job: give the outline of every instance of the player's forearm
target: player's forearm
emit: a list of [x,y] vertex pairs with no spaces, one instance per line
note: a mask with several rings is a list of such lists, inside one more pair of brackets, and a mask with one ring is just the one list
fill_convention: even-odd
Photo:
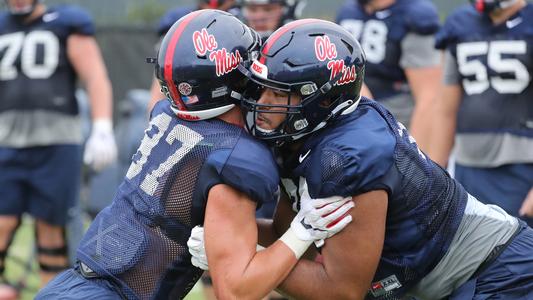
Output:
[[89,97],[91,104],[91,113],[93,120],[100,119],[112,119],[112,90],[111,85],[104,70],[99,72],[103,76],[91,76],[86,82],[86,87]]
[[426,152],[427,152],[430,146],[433,127],[432,125],[433,121],[433,115],[432,110],[434,106],[440,81],[441,73],[440,67],[436,66],[417,69],[412,69],[407,72],[415,104],[414,110],[411,118],[410,129],[409,128],[410,133],[415,139],[419,148]]
[[218,299],[259,299],[264,297],[271,291],[275,289],[288,274],[297,262],[297,260],[292,251],[281,241],[278,241],[266,249],[258,252],[254,254],[251,260],[246,260],[234,261],[225,265],[211,268],[211,273],[216,295]]
[[[289,275],[277,289],[294,299],[364,299],[368,289],[364,286],[359,286],[352,284],[343,285],[341,281],[333,279],[329,273],[334,271],[328,269],[328,267],[318,262],[302,259],[298,263]],[[346,280],[353,281],[347,278]]]
[[456,129],[457,115],[461,99],[461,90],[459,86],[444,86],[441,93],[438,96],[434,109],[433,128],[434,128],[431,140],[431,143],[427,153],[431,159],[443,167],[446,167],[448,162],[449,156],[454,143],[454,138]]

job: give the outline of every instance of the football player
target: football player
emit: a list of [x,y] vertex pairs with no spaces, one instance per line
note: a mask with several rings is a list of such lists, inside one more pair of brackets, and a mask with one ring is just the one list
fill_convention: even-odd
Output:
[[[0,271],[4,269],[4,260],[12,238],[20,222],[21,215],[26,212],[32,215],[36,221],[37,251],[42,283],[45,283],[60,271],[68,267],[67,252],[64,228],[67,222],[67,213],[75,204],[79,191],[82,161],[82,136],[80,118],[75,97],[76,82],[78,78],[82,80],[89,94],[92,111],[92,132],[86,146],[84,161],[98,171],[116,159],[116,149],[112,128],[112,98],[111,87],[99,48],[94,37],[94,27],[91,17],[83,10],[74,6],[65,5],[47,8],[40,0],[5,0],[7,10],[0,12],[0,110],[0,193],[2,197],[0,204]],[[7,290],[6,286],[0,285],[0,294]]]
[[441,67],[440,69],[441,55],[434,47],[435,35],[439,28],[439,18],[435,7],[430,0],[347,0],[339,10],[335,21],[351,33],[360,42],[365,52],[367,60],[365,75],[365,82],[374,98],[390,110],[397,119],[407,127],[423,149],[426,149],[429,139],[429,133],[425,129],[432,123],[428,111],[432,106],[440,80]]
[[244,299],[243,294],[250,298],[259,299],[280,283],[296,263],[299,256],[314,242],[331,236],[350,222],[352,217],[345,215],[353,206],[353,202],[342,197],[303,200],[307,209],[296,217],[293,225],[280,240],[261,252],[256,253],[257,231],[254,211],[264,203],[276,201],[279,193],[277,168],[272,155],[267,147],[254,139],[245,131],[239,101],[246,78],[236,69],[242,64],[249,65],[254,52],[258,51],[259,36],[231,14],[217,10],[199,10],[186,15],[173,25],[162,42],[157,61],[156,76],[170,101],[159,101],[153,109],[150,124],[123,182],[119,188],[112,204],[98,214],[78,247],[79,264],[75,268],[63,272],[37,295],[37,299],[115,299],[120,297],[128,299],[182,299],[200,277],[202,270],[192,266],[186,243],[194,225],[203,224],[208,241],[206,245],[214,286],[219,296],[226,299]]
[[298,18],[305,4],[305,0],[241,0],[241,14],[246,24],[258,32],[264,40],[274,31],[284,24]]
[[533,5],[523,0],[505,0],[487,1],[479,0],[458,9],[449,16],[437,39],[437,47],[445,50],[445,66],[443,90],[436,106],[437,115],[434,119],[434,135],[429,153],[440,165],[446,166],[451,149],[455,146],[455,177],[470,193],[486,203],[496,204],[515,216],[522,215],[529,225],[533,225],[533,104],[533,83],[532,79],[533,65]]
[[[351,211],[354,221],[323,245],[320,259],[301,259],[279,288],[295,299],[398,299],[411,296],[421,299],[487,299],[493,296],[505,299],[531,299],[533,295],[533,229],[496,206],[483,205],[421,151],[407,130],[379,103],[360,96],[359,89],[362,84],[365,60],[362,48],[352,35],[337,24],[315,19],[302,19],[288,24],[273,33],[263,46],[259,57],[244,74],[253,82],[243,95],[243,103],[253,116],[247,125],[253,135],[274,145],[278,151],[283,185],[291,197],[290,201],[280,200],[272,227],[262,222],[263,242],[275,240],[291,220],[295,210],[303,209],[298,200],[306,191],[313,199],[334,195],[351,196],[357,205]],[[190,249],[196,260],[202,258],[199,237],[195,235],[190,238],[196,242]],[[207,235],[204,240],[209,244],[211,238]]]

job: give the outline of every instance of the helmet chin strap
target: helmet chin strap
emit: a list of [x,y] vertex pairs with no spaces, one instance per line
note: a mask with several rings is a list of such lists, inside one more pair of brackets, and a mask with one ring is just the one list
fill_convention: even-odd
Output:
[[346,115],[351,113],[356,110],[361,100],[361,96],[356,100],[348,100],[343,102],[338,105],[332,111],[328,118],[327,118],[310,131],[302,134],[293,136],[291,139],[296,140],[316,131],[321,129],[326,126],[327,123],[334,118],[339,115]]
[[172,111],[180,118],[185,120],[192,121],[197,121],[209,119],[216,117],[225,113],[235,107],[235,103],[223,106],[205,110],[193,111],[184,111],[179,109],[172,105],[171,106]]

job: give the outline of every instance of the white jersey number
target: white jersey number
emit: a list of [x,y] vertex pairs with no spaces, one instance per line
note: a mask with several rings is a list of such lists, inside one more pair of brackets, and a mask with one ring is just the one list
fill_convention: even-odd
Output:
[[[171,145],[177,141],[181,142],[181,146],[154,170],[148,173],[144,178],[140,186],[142,190],[150,196],[154,195],[159,185],[159,179],[162,177],[188,153],[192,150],[194,146],[204,139],[199,133],[198,133],[187,127],[178,124],[171,129],[168,133],[165,140],[168,145]],[[154,147],[158,144],[169,128],[172,117],[166,114],[162,113],[152,119],[139,148],[137,152],[140,158],[132,162],[127,172],[126,177],[130,180],[139,174],[147,161]],[[148,132],[157,131],[153,135],[149,135]]]
[[[22,32],[11,33],[0,36],[0,53],[4,52],[4,54],[0,59],[0,80],[6,81],[15,79],[18,75],[18,71],[15,65],[18,57],[20,57],[20,67],[22,72],[30,79],[45,79],[50,77],[56,70],[58,66],[59,56],[59,41],[56,35],[49,31],[33,31],[26,34]],[[42,59],[37,58],[38,47],[42,47],[43,55]]]
[[386,53],[386,45],[388,32],[388,28],[384,22],[377,20],[370,20],[365,23],[360,20],[355,20],[342,20],[339,24],[353,35],[360,43],[365,52],[367,60],[372,63],[379,64],[385,59]]
[[[484,92],[492,86],[498,92],[502,94],[518,94],[525,90],[530,82],[530,75],[526,66],[519,59],[510,57],[511,55],[523,55],[527,53],[527,45],[525,41],[514,41],[473,42],[459,44],[457,47],[457,57],[459,72],[464,76],[474,76],[474,80],[463,79],[463,86],[467,95],[480,94]],[[506,78],[496,75],[489,78],[489,69],[499,74],[512,74],[514,78]],[[487,67],[480,60],[473,57],[487,56]]]

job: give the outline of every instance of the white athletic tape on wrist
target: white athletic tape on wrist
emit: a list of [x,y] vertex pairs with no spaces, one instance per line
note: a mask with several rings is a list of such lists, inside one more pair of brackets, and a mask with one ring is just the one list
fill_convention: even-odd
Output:
[[281,241],[288,247],[293,251],[297,259],[298,259],[306,252],[309,247],[313,242],[313,240],[308,241],[302,240],[298,237],[291,227],[289,227],[289,229],[278,239]]

